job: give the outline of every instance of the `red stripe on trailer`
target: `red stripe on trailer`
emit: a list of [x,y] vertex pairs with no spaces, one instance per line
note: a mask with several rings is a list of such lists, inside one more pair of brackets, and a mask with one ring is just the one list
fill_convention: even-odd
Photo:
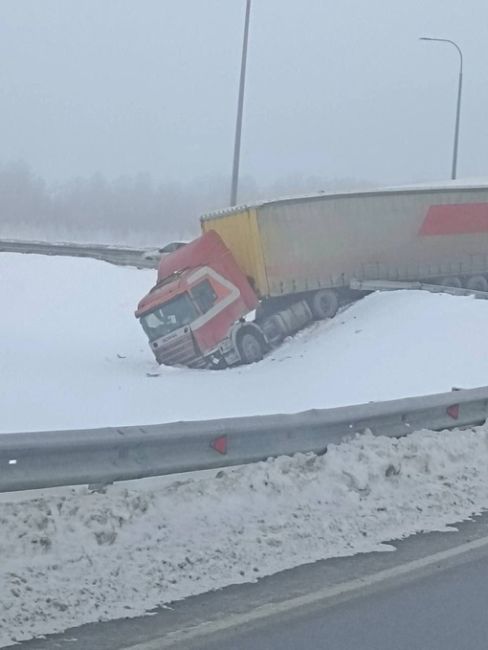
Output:
[[447,408],[447,414],[453,419],[458,419],[459,417],[459,404],[455,404]]
[[423,236],[436,235],[468,234],[484,232],[488,232],[488,203],[466,203],[468,204],[436,205],[430,207],[420,229],[419,234]]
[[223,455],[227,453],[227,442],[228,444],[227,435],[226,434],[215,439],[211,442],[211,447],[217,451],[218,453],[223,454]]

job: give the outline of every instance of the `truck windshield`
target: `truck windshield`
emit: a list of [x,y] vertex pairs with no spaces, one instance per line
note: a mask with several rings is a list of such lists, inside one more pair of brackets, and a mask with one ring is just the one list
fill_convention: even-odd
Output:
[[166,335],[175,330],[191,323],[198,315],[197,311],[188,294],[184,293],[174,298],[158,308],[140,318],[141,323],[144,330],[151,341]]

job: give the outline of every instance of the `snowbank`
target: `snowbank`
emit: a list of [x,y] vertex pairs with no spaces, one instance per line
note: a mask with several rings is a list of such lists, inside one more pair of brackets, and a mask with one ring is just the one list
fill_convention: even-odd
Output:
[[157,367],[133,311],[139,299],[153,283],[155,271],[116,267],[96,260],[0,253],[0,300],[3,308],[0,323],[0,432],[157,423],[180,420],[284,412],[389,399],[450,390],[452,386],[473,387],[488,384],[488,355],[477,353],[485,349],[488,326],[488,301],[408,291],[370,295],[328,323],[318,323],[295,337],[259,364],[219,372]]
[[127,489],[120,485],[110,487],[104,495],[83,490],[40,498],[0,502],[2,529],[0,547],[0,646],[92,621],[139,615],[155,606],[234,583],[249,582],[281,570],[325,558],[392,549],[386,542],[420,531],[440,530],[488,507],[488,427],[468,431],[420,432],[399,440],[365,434],[340,445],[330,447],[326,456],[300,455],[229,470],[210,477],[173,482],[156,490],[139,481],[139,489]]

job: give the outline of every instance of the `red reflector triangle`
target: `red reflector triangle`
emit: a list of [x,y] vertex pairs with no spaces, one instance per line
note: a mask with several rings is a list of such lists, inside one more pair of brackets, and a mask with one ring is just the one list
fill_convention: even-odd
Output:
[[226,454],[227,452],[227,435],[223,435],[213,440],[211,443],[212,448],[216,450],[218,453],[222,454]]
[[458,419],[459,415],[459,406],[460,405],[456,404],[447,408],[447,413],[450,417],[454,419]]

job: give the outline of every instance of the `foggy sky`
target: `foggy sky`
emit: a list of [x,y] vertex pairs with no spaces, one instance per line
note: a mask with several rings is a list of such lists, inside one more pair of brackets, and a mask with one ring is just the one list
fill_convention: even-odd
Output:
[[[448,178],[450,171],[458,66],[457,52],[449,45],[419,42],[421,34],[455,39],[464,50],[465,72],[458,172],[460,177],[488,176],[488,90],[487,73],[488,47],[488,3],[484,0],[340,0],[253,0],[251,21],[241,171],[266,184],[288,175],[360,179],[384,184]],[[110,177],[147,171],[156,179],[186,182],[197,177],[230,174],[245,0],[0,0],[0,70],[1,162],[22,159],[50,181],[100,172]]]

